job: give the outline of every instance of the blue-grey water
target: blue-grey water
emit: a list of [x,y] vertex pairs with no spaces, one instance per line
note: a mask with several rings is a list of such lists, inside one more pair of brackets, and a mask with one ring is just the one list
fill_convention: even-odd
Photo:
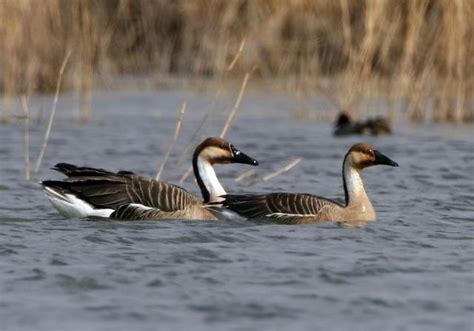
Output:
[[[256,176],[262,177],[301,156],[304,160],[288,173],[250,187],[234,182],[235,177],[250,169],[244,165],[219,166],[216,171],[228,192],[261,192],[280,191],[307,192],[342,199],[341,160],[351,144],[362,140],[371,143],[400,164],[400,168],[376,167],[364,171],[365,186],[378,214],[378,221],[361,228],[342,228],[332,224],[290,226],[249,222],[244,220],[213,222],[182,221],[168,222],[149,221],[129,222],[66,219],[57,214],[42,193],[36,181],[24,181],[23,122],[19,119],[11,125],[0,125],[0,330],[348,330],[474,330],[474,139],[472,126],[397,125],[394,136],[377,138],[372,137],[332,138],[330,124],[296,119],[292,114],[293,101],[283,97],[247,94],[227,138],[240,149],[260,161]],[[125,169],[149,176],[155,175],[173,133],[180,104],[186,98],[188,107],[178,143],[165,168],[163,178],[176,183],[191,161],[176,168],[176,160],[211,100],[209,96],[180,91],[157,92],[111,92],[94,94],[92,120],[87,124],[78,123],[75,96],[61,96],[48,147],[38,179],[62,178],[60,174],[47,169],[59,161],[117,170]],[[41,107],[46,118],[51,99],[35,98],[31,100],[31,162],[33,167],[42,142],[47,118],[37,123],[37,112]],[[231,98],[220,103],[200,136],[218,135],[233,103]],[[181,184],[190,191],[199,193],[193,180]]]

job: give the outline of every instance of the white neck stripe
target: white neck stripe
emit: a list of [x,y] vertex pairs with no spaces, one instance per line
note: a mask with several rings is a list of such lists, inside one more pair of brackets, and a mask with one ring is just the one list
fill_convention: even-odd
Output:
[[197,160],[197,166],[200,177],[205,187],[209,193],[209,202],[219,202],[223,199],[218,197],[226,194],[226,192],[221,185],[217,177],[213,167],[209,161],[204,159],[200,155]]

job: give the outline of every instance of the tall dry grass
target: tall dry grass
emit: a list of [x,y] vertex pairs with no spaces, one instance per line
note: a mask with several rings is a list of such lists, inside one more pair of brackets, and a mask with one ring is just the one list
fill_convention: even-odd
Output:
[[[323,90],[341,105],[353,110],[359,99],[381,95],[390,100],[405,100],[408,119],[434,121],[465,121],[473,119],[474,57],[474,0],[239,0],[174,0],[69,0],[1,0],[0,6],[0,87],[6,96],[53,90],[61,62],[68,50],[73,53],[65,76],[64,87],[80,92],[83,100],[83,115],[87,117],[91,91],[96,83],[123,74],[181,75],[203,77],[219,77],[245,39],[246,47],[231,73],[242,74],[256,67],[253,77],[286,82],[288,88],[297,89],[303,94]],[[9,117],[8,104],[2,106],[4,120]],[[333,82],[321,89],[321,81]]]

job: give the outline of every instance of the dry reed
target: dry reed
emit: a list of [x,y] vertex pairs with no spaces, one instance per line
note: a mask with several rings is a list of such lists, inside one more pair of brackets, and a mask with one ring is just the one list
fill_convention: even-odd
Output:
[[[295,85],[309,93],[319,81],[330,78],[338,89],[334,93],[342,104],[356,104],[357,100],[386,95],[413,103],[413,108],[422,112],[422,121],[465,121],[473,118],[474,62],[474,0],[421,0],[399,1],[375,0],[297,0],[289,1],[217,0],[175,1],[159,0],[83,1],[33,0],[18,1],[6,0],[0,2],[0,86],[6,96],[54,90],[57,69],[65,49],[75,47],[64,86],[79,91],[84,97],[84,118],[89,115],[90,92],[99,76],[105,81],[115,75],[153,73],[158,76],[172,74],[208,77],[220,77],[245,35],[245,52],[241,52],[238,61],[231,61],[233,75],[242,74],[255,64],[259,68],[255,76],[275,82],[279,79],[292,89]],[[3,120],[12,115],[7,101],[2,108]],[[443,97],[433,112],[428,105],[439,96]]]
[[253,170],[249,170],[236,177],[234,180],[237,183],[246,180],[247,180],[256,176],[256,171],[252,169]]
[[188,151],[189,152],[198,134],[206,122],[210,115],[214,112],[221,92],[223,88],[223,81],[225,77],[234,67],[241,55],[243,51],[245,44],[245,38],[243,38],[241,43],[237,52],[234,56],[231,62],[224,72],[221,74],[219,79],[217,83],[217,87],[212,99],[209,107],[202,117],[200,121],[196,127],[177,162],[177,168],[179,168],[182,163],[188,155]]
[[53,103],[45,135],[42,146],[36,164],[34,171],[35,176],[38,174],[48,143],[56,110],[60,91],[61,87],[62,78],[68,61],[71,55],[71,51],[68,51],[65,56],[61,65],[58,75],[56,85],[56,89],[53,101]]
[[[222,138],[224,138],[230,126],[233,122],[235,118],[237,111],[238,110],[245,90],[252,72],[247,72],[245,75],[243,80],[237,97],[233,107],[230,113],[229,114],[224,126],[219,136]],[[186,180],[191,173],[192,171],[192,165],[188,167],[188,168],[185,172],[181,177],[179,182],[182,183]]]
[[179,168],[186,158],[198,135],[198,134],[204,125],[207,121],[210,115],[214,112],[217,102],[218,97],[218,93],[216,93],[211,102],[210,106],[201,119],[192,134],[179,158],[177,162],[176,168],[179,169]]
[[266,182],[289,171],[298,165],[303,159],[301,158],[297,158],[292,161],[286,165],[279,169],[275,171],[250,182],[245,185],[246,187],[250,187],[255,185],[260,182]]
[[183,102],[178,118],[174,134],[172,138],[172,139],[168,145],[168,147],[162,162],[158,171],[155,179],[159,181],[162,172],[171,152],[175,146],[178,138],[185,112],[186,112],[186,106],[187,106],[186,102]]
[[278,170],[271,173],[262,177],[262,181],[268,181],[290,170],[300,163],[302,160],[302,158],[298,158],[294,160],[287,165]]
[[193,169],[192,165],[187,168],[187,169],[180,178],[179,181],[180,184],[184,183],[189,176],[193,170]]
[[238,95],[235,103],[233,107],[221,132],[220,135],[221,138],[224,138],[230,126],[233,122],[234,120],[240,105],[242,98],[250,77],[250,73],[246,73],[244,78]]

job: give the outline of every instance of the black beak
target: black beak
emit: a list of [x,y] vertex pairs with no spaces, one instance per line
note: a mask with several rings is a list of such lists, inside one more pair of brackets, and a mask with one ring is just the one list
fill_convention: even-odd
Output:
[[395,162],[383,154],[377,151],[374,151],[375,157],[374,165],[388,165],[393,167],[397,167],[399,166],[398,163]]
[[238,163],[247,164],[251,165],[256,166],[259,164],[258,161],[250,157],[244,153],[232,146],[232,151],[233,155],[231,159],[231,162],[234,163]]

